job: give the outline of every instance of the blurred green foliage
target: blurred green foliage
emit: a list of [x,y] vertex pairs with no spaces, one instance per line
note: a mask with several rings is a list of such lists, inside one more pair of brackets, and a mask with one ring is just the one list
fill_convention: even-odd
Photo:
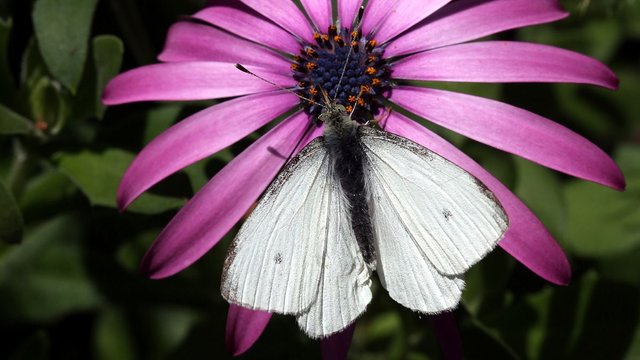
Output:
[[[103,86],[120,71],[153,62],[170,24],[202,7],[205,0],[1,0],[0,5],[0,339],[0,359],[225,359],[224,332],[227,305],[218,293],[221,266],[230,236],[192,267],[169,279],[154,282],[137,275],[137,264],[154,238],[182,204],[231,158],[250,143],[250,138],[190,167],[159,184],[121,215],[115,208],[115,192],[120,178],[136,152],[161,131],[209,103],[137,104],[107,109],[99,102]],[[436,129],[484,165],[511,188],[531,207],[561,244],[572,262],[574,279],[568,287],[551,286],[498,249],[469,272],[462,303],[456,314],[463,338],[466,359],[640,359],[640,100],[640,3],[636,0],[562,0],[572,17],[557,23],[508,32],[495,37],[551,44],[587,54],[609,64],[622,80],[619,92],[584,86],[537,84],[442,84],[444,88],[499,99],[538,113],[582,133],[612,155],[624,171],[629,188],[623,193],[568,177],[466,139],[442,129]],[[350,353],[352,359],[441,359],[439,348],[427,319],[394,303],[376,285],[374,301],[358,324]],[[301,334],[291,317],[275,316],[266,332],[245,358],[320,358],[319,345]]]

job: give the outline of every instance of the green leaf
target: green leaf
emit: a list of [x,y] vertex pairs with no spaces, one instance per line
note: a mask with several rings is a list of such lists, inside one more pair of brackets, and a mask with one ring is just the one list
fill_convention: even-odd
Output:
[[146,120],[146,124],[144,132],[143,141],[144,145],[148,143],[167,129],[178,119],[178,117],[182,110],[182,106],[178,104],[163,104],[150,110],[147,115]]
[[621,193],[592,183],[574,182],[566,187],[565,191],[568,207],[568,222],[567,241],[570,245],[572,251],[579,255],[593,257],[604,257],[622,253],[630,250],[640,245],[640,213],[638,209],[639,198],[626,193]]
[[3,257],[0,263],[0,302],[0,322],[6,323],[30,321],[52,321],[73,311],[84,311],[95,308],[101,301],[98,290],[93,286],[87,273],[84,250],[82,244],[84,232],[82,219],[72,215],[63,215],[31,229],[22,244],[9,250]]
[[121,67],[124,50],[124,46],[121,40],[117,37],[109,35],[96,36],[93,40],[93,59],[96,71],[96,117],[102,118],[106,108],[102,103],[101,99],[104,88],[108,81],[118,74]]
[[156,195],[158,194],[145,193],[131,205],[127,210],[135,213],[148,214],[155,214],[164,212],[168,210],[179,208],[185,204],[186,200],[168,196]]
[[23,232],[23,222],[21,214],[13,197],[9,190],[0,181],[0,242],[17,243],[21,241]]
[[36,38],[31,38],[23,55],[21,64],[20,81],[27,89],[32,89],[35,85],[42,77],[51,75],[47,69],[39,49]]
[[582,256],[591,257],[607,257],[621,254],[640,247],[640,212],[637,207],[640,201],[640,146],[630,145],[620,149],[616,157],[626,178],[628,184],[626,192],[619,192],[596,184],[579,181],[572,182],[565,187],[565,194],[568,211],[568,227],[566,235],[566,241],[573,252]]
[[613,18],[606,19],[600,18],[595,18],[589,21],[583,21],[578,25],[566,26],[560,31],[552,26],[543,26],[523,28],[518,31],[518,39],[520,40],[551,45],[569,49],[592,56],[601,60],[605,60],[610,58],[618,47],[622,39],[622,32],[617,19]]
[[625,145],[619,148],[615,155],[615,159],[622,170],[627,182],[626,191],[633,195],[637,195],[640,194],[640,145],[636,145],[628,144],[630,145]]
[[515,191],[518,196],[538,217],[549,231],[556,237],[562,237],[566,226],[566,206],[563,200],[561,183],[553,171],[528,161],[521,158],[514,158],[517,170],[517,185]]
[[[206,172],[207,164],[210,159],[203,159],[183,169],[184,172],[188,175],[191,187],[195,193],[204,186],[210,179]],[[219,152],[215,155],[224,154],[230,154],[230,149],[224,149]],[[233,158],[232,154],[230,158]]]
[[475,160],[506,186],[512,188],[516,180],[516,170],[513,159],[513,156],[507,153],[498,151],[490,147],[475,141],[467,141],[462,148],[463,151]]
[[0,104],[0,134],[5,135],[26,134],[30,133],[33,129],[32,123],[26,118],[16,113],[4,105]]
[[[59,161],[59,167],[61,171],[69,176],[71,180],[75,183],[88,198],[91,204],[116,208],[116,192],[119,183],[126,169],[133,159],[133,154],[117,149],[109,149],[101,153],[96,153],[85,151],[76,154],[66,153],[60,153],[56,156]],[[170,209],[178,208],[184,204],[184,199],[153,194],[143,194],[128,210],[139,213],[152,214],[160,213]]]
[[38,0],[35,4],[33,14],[33,20],[35,32],[40,50],[47,66],[56,79],[74,93],[81,78],[86,60],[88,43],[93,15],[97,0]]
[[69,206],[69,199],[77,190],[76,186],[70,181],[68,177],[54,168],[47,170],[40,174],[29,179],[20,198],[19,205],[25,217],[33,220],[40,217],[48,217],[59,212],[62,207]]
[[71,118],[77,119],[94,118],[101,119],[104,115],[106,107],[102,104],[101,97],[106,83],[118,73],[122,62],[122,58],[124,50],[122,42],[116,36],[106,35],[101,35],[93,38],[91,50],[92,56],[85,69],[75,95],[72,100]]

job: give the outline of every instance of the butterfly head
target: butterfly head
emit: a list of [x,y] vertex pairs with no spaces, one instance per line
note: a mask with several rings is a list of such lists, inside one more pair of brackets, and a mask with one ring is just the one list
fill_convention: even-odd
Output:
[[350,118],[349,114],[344,106],[334,101],[334,102],[325,103],[321,113],[317,118],[324,123],[325,129],[325,134],[330,133],[341,133],[353,131],[358,127],[358,123]]

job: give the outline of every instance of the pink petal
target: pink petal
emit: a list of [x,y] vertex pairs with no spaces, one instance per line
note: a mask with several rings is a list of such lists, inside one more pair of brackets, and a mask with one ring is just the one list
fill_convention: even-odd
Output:
[[386,130],[404,137],[422,145],[435,152],[461,167],[482,181],[494,194],[503,206],[509,218],[509,228],[504,237],[499,243],[502,248],[539,276],[553,283],[565,285],[569,282],[571,274],[569,263],[560,247],[533,213],[508,189],[489,173],[465,154],[432,132],[415,122],[397,113],[392,113],[386,125]]
[[309,23],[303,14],[293,1],[287,0],[272,0],[268,1],[260,0],[239,0],[250,7],[258,13],[268,18],[273,22],[299,38],[309,43],[313,43],[313,31]]
[[130,165],[121,182],[118,190],[117,201],[120,209],[124,209],[135,199],[145,191],[169,175],[226,147],[243,138],[293,107],[299,100],[290,93],[276,92],[248,96],[223,102],[192,115],[167,130],[147,145]]
[[384,43],[424,19],[431,14],[447,4],[450,0],[432,0],[428,1],[420,0],[404,0],[400,1],[378,0],[369,0],[364,13],[362,27],[363,34],[373,37],[380,43]]
[[423,52],[403,59],[393,65],[393,77],[397,79],[425,80],[432,81],[485,82],[555,82],[591,84],[613,89],[617,88],[618,81],[614,73],[604,65],[596,60],[574,52],[549,46],[522,42],[500,41],[488,41],[455,45]]
[[[274,86],[241,71],[236,68],[234,64],[214,62],[182,62],[180,63],[168,63],[148,65],[122,73],[108,83],[104,91],[103,102],[107,105],[113,105],[141,101],[174,100],[197,100],[222,98],[274,90]],[[291,76],[276,72],[270,69],[252,66],[247,66],[251,71],[284,87],[294,85],[295,82]]]
[[432,89],[405,87],[393,90],[392,100],[396,103],[424,118],[475,140],[522,157],[558,171],[620,190],[625,187],[624,178],[619,168],[607,154],[586,139],[572,131],[550,120],[530,112],[499,102],[469,95]]
[[338,17],[340,21],[340,26],[345,27],[350,29],[362,3],[362,0],[344,0],[337,2],[338,8]]
[[325,360],[343,360],[347,359],[347,356],[355,328],[355,322],[341,331],[321,340],[321,348],[322,358]]
[[307,13],[311,19],[318,28],[319,32],[326,32],[332,23],[332,0],[300,0]]
[[453,312],[444,312],[442,313],[433,315],[429,315],[429,319],[433,327],[442,351],[443,357],[446,360],[461,360],[463,357],[463,351],[462,340],[457,325],[455,317]]
[[263,47],[229,34],[214,27],[190,22],[178,22],[170,27],[163,52],[159,56],[159,60],[165,62],[208,61],[213,61],[247,65],[258,65],[284,74],[290,71],[290,62],[280,55]]
[[272,314],[267,312],[258,311],[244,308],[230,303],[226,326],[225,337],[226,348],[231,352],[233,356],[239,356],[251,348],[261,335],[268,324]]
[[[307,114],[298,112],[281,123],[258,140],[228,164],[209,181],[179,212],[164,229],[148,251],[141,265],[141,271],[152,278],[163,278],[174,274],[189,266],[214,246],[241,218],[274,178],[287,159],[294,151],[297,141],[304,135],[310,124]],[[308,136],[319,136],[317,131]]]
[[397,38],[385,48],[385,56],[390,57],[417,52],[476,39],[503,31],[536,24],[540,24],[554,21],[567,17],[568,13],[563,10],[557,0],[496,0],[492,1],[484,0],[461,0],[452,2],[435,13],[409,32]]
[[202,20],[217,26],[220,28],[244,38],[290,54],[296,54],[300,52],[300,45],[295,38],[278,26],[267,20],[265,18],[237,0],[218,0],[211,6],[193,15],[194,18]]

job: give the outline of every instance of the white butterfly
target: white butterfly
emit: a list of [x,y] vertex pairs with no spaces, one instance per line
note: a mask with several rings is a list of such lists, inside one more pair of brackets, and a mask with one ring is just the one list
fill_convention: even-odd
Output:
[[342,105],[327,103],[320,117],[325,127],[324,136],[314,140],[289,162],[268,189],[233,241],[225,263],[221,293],[228,302],[248,308],[296,316],[300,328],[312,338],[321,338],[344,329],[363,313],[371,299],[371,275],[375,270],[383,286],[394,300],[407,308],[423,313],[437,313],[457,307],[464,284],[462,274],[490,251],[502,237],[508,226],[508,220],[502,207],[490,191],[477,179],[459,167],[420,145],[401,137],[360,124],[351,119]]

